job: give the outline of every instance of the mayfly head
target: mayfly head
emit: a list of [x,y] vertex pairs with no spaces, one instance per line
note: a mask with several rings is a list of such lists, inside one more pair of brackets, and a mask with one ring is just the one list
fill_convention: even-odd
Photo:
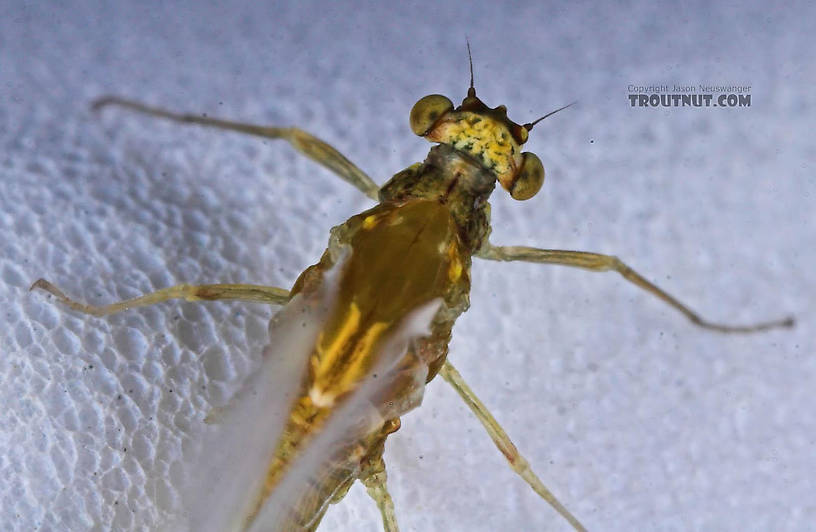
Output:
[[473,82],[471,62],[471,83],[466,97],[456,109],[450,99],[443,95],[434,94],[423,97],[414,105],[410,113],[410,125],[414,133],[430,141],[445,144],[474,158],[493,174],[502,186],[514,199],[525,200],[534,196],[542,186],[545,173],[539,157],[530,152],[522,152],[521,148],[528,139],[528,135],[536,123],[572,104],[552,112],[530,123],[520,125],[509,119],[504,104],[491,109],[477,97]]
[[514,199],[523,200],[533,197],[542,186],[544,178],[544,168],[539,158],[533,153],[520,151],[522,146],[528,139],[528,130],[523,126],[515,123],[507,117],[506,107],[502,105],[491,109],[476,96],[475,90],[471,87],[461,105],[456,109],[447,97],[436,94],[425,96],[416,103],[410,112],[410,124],[414,133],[430,141],[445,144],[474,158],[495,175],[502,187],[509,192]]

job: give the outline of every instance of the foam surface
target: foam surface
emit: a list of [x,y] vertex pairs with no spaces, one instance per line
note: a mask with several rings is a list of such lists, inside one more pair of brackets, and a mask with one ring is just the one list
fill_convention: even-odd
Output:
[[[795,314],[797,329],[750,336],[724,336],[696,329],[672,311],[614,276],[532,265],[476,262],[471,309],[455,327],[450,358],[503,424],[540,476],[590,530],[804,530],[816,520],[815,410],[814,257],[814,66],[808,46],[813,6],[769,13],[763,4],[733,9],[653,3],[620,8],[406,6],[397,12],[373,5],[316,4],[236,9],[144,3],[124,10],[76,1],[70,8],[24,5],[2,8],[0,23],[0,406],[0,531],[153,530],[178,507],[177,477],[187,469],[191,430],[213,406],[223,405],[260,361],[271,308],[237,303],[169,303],[99,319],[69,312],[27,286],[43,276],[80,300],[104,304],[176,283],[249,282],[286,287],[323,252],[330,227],[372,204],[354,190],[278,143],[163,123],[111,110],[96,118],[87,108],[92,98],[111,92],[180,110],[271,124],[298,125],[330,142],[379,181],[425,156],[429,145],[409,132],[407,114],[418,97],[439,91],[459,101],[467,89],[466,34],[472,42],[477,91],[488,105],[507,104],[510,117],[523,123],[578,98],[580,104],[539,124],[526,148],[542,157],[548,176],[539,197],[517,204],[498,190],[493,199],[494,242],[613,252],[714,320],[745,322]],[[568,526],[518,479],[451,389],[440,380],[429,384],[423,407],[407,416],[386,447],[390,484],[402,530],[568,530]],[[631,109],[626,98],[628,83],[751,84],[753,100],[750,109]],[[359,486],[327,514],[320,531],[381,530],[376,510]]]

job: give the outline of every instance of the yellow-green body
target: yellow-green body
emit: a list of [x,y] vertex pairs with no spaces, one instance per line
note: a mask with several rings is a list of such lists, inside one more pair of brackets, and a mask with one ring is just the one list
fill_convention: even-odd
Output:
[[496,180],[480,165],[447,146],[436,146],[423,164],[415,165],[395,175],[381,191],[381,203],[333,228],[328,248],[319,262],[305,271],[296,282],[291,295],[317,291],[325,281],[326,273],[340,261],[342,270],[336,280],[337,293],[309,361],[308,368],[267,475],[264,490],[258,494],[258,509],[303,450],[348,396],[352,394],[378,363],[382,343],[412,311],[438,298],[442,302],[431,323],[430,335],[414,342],[394,370],[395,374],[380,376],[392,382],[373,402],[380,405],[383,423],[360,435],[358,441],[340,446],[330,461],[331,467],[315,480],[309,493],[290,514],[290,530],[314,529],[327,504],[366,471],[366,465],[382,455],[385,438],[399,427],[399,416],[418,405],[414,376],[419,370],[424,376],[423,384],[433,378],[445,360],[453,322],[469,305],[471,256],[488,234],[488,205],[485,201]]

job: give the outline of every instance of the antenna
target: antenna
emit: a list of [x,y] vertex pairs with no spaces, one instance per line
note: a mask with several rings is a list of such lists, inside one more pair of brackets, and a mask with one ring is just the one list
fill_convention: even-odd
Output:
[[524,124],[523,128],[524,127],[528,132],[531,131],[536,124],[546,118],[555,114],[556,113],[574,105],[578,101],[574,101],[560,108],[550,112],[530,123]]
[[466,35],[466,41],[468,53],[469,62],[470,70],[470,85],[468,91],[468,97],[475,97],[474,79],[472,58],[470,45],[469,40]]

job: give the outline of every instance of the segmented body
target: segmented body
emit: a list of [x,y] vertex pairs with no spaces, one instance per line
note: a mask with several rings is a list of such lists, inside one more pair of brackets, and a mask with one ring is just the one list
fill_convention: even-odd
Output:
[[374,375],[390,383],[375,397],[369,399],[380,411],[382,423],[364,430],[336,451],[319,477],[309,479],[310,487],[287,518],[286,530],[309,530],[315,528],[328,503],[342,494],[355,479],[366,473],[364,465],[382,454],[385,438],[399,427],[399,416],[419,405],[424,384],[431,380],[444,362],[454,320],[469,306],[471,255],[487,235],[488,207],[486,199],[495,181],[481,165],[447,146],[436,146],[423,164],[415,165],[395,175],[381,191],[381,204],[333,228],[328,248],[319,262],[302,273],[292,291],[292,295],[318,290],[326,274],[347,252],[338,281],[338,292],[310,358],[307,371],[267,475],[265,485],[257,500],[258,508],[275,489],[304,448],[317,435],[349,394],[356,391],[377,365],[382,343],[411,311],[437,298],[443,301],[431,323],[431,334],[414,342],[389,375]]

